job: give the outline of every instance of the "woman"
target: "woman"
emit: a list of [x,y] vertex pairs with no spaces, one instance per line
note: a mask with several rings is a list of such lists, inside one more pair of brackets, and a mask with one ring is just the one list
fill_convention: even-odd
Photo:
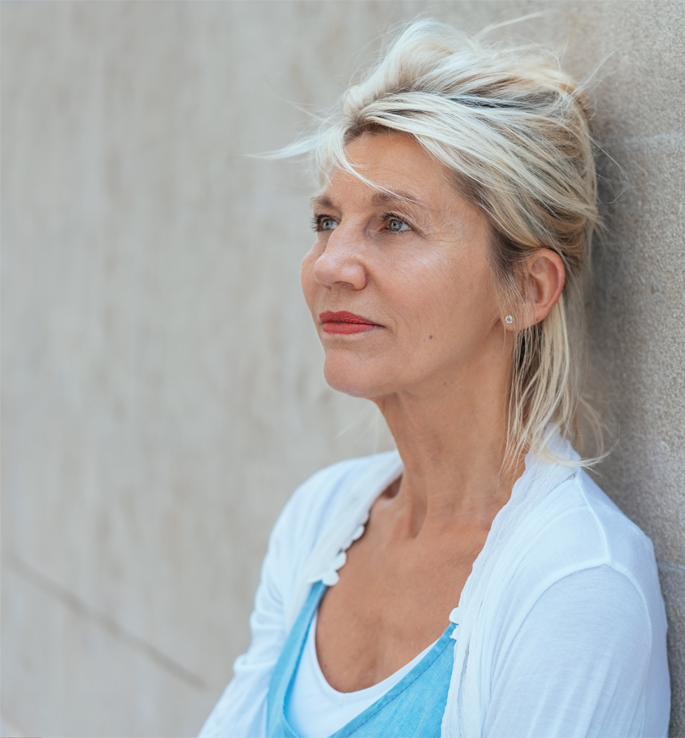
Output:
[[251,622],[253,643],[235,665],[235,676],[202,730],[201,736],[663,736],[668,729],[669,691],[665,644],[665,616],[651,544],[588,477],[569,442],[580,398],[578,389],[581,285],[597,215],[595,177],[585,99],[577,86],[548,60],[519,51],[500,51],[461,41],[446,25],[421,21],[404,30],[371,75],[345,93],[339,110],[300,149],[315,152],[324,186],[313,202],[317,241],[302,264],[302,288],[326,353],[325,376],[332,388],[376,402],[394,437],[398,451],[345,462],[319,472],[295,492],[273,531]]

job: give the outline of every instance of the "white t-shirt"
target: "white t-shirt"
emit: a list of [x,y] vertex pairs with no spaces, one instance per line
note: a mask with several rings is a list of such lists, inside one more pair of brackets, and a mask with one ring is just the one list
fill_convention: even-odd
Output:
[[[515,485],[510,500],[498,513],[458,603],[459,638],[455,641],[454,665],[442,727],[443,737],[574,738],[581,736],[667,736],[670,696],[666,649],[666,620],[651,543],[641,531],[621,513],[584,471],[557,464],[544,464],[529,453],[525,472]],[[251,620],[252,640],[249,650],[234,663],[234,677],[201,730],[201,738],[265,736],[267,696],[271,672],[313,582],[328,577],[340,564],[339,552],[347,546],[378,495],[403,471],[397,452],[338,463],[321,471],[304,483],[286,505],[272,533]],[[557,436],[552,450],[573,459],[575,452]]]
[[329,685],[321,670],[316,651],[315,636],[317,613],[315,613],[311,622],[299,665],[295,675],[286,711],[286,717],[290,725],[300,738],[319,738],[332,735],[388,692],[432,649],[435,643],[431,644],[408,663],[384,680],[368,688],[347,693],[339,692]]

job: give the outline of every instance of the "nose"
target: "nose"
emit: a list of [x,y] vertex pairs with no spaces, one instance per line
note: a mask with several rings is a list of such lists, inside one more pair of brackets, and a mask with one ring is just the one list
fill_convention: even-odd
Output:
[[341,223],[331,232],[326,241],[324,249],[315,262],[313,271],[314,277],[319,284],[329,288],[338,288],[358,290],[363,289],[367,281],[367,271],[363,256],[363,234],[353,224],[345,225]]

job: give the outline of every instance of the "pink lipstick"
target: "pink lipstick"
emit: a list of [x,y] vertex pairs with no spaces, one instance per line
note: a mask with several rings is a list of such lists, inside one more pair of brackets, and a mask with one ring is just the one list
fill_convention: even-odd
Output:
[[365,318],[346,311],[333,312],[329,311],[323,311],[319,316],[322,326],[324,332],[330,334],[347,335],[365,332],[369,331],[381,326]]

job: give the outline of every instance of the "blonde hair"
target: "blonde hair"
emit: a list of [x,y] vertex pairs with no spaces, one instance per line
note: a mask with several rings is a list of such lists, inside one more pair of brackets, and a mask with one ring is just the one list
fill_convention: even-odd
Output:
[[582,397],[583,319],[582,282],[588,265],[592,235],[598,223],[597,190],[588,101],[578,84],[562,71],[553,56],[528,48],[501,48],[463,37],[448,25],[426,19],[406,26],[394,39],[378,63],[361,82],[350,87],[313,135],[287,148],[285,154],[312,153],[321,179],[325,180],[335,166],[341,166],[363,178],[346,160],[345,145],[362,134],[393,130],[409,134],[453,173],[455,189],[486,214],[492,229],[492,268],[499,289],[502,313],[522,318],[526,299],[521,267],[532,253],[543,246],[560,255],[567,273],[562,297],[542,322],[516,332],[511,374],[505,464],[513,464],[528,450],[543,458],[552,456],[546,446],[556,425],[564,437],[574,439],[578,432],[578,409],[584,408],[592,420],[594,416]]

